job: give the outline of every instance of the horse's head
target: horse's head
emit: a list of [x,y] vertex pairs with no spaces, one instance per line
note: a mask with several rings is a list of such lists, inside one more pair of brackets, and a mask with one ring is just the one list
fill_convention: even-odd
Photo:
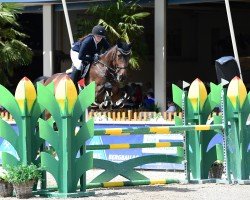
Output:
[[116,49],[116,53],[115,51],[113,62],[113,66],[115,67],[116,73],[116,78],[118,82],[120,82],[124,81],[127,75],[127,68],[128,66],[131,53],[131,43],[128,44],[124,42],[117,42]]
[[94,80],[95,81],[100,83],[98,84],[103,84],[103,81],[117,82],[121,82],[124,81],[127,75],[127,69],[131,53],[131,46],[132,46],[129,42],[129,44],[122,42],[117,42],[117,44],[110,49],[108,51],[101,55],[99,60],[92,64],[97,67],[92,68],[91,66],[92,72],[90,70],[90,80]]

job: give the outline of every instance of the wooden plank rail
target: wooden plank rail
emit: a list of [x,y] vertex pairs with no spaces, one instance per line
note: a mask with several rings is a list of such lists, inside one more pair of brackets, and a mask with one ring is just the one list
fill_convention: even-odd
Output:
[[[108,119],[106,120],[115,121],[149,121],[150,119],[154,119],[162,117],[165,121],[175,122],[174,121],[174,117],[176,116],[180,116],[178,117],[182,118],[182,112],[177,112],[171,113],[163,112],[159,113],[146,111],[140,110],[127,110],[123,109],[123,110],[110,111],[106,112],[96,111],[91,111],[88,113],[88,117],[90,118],[95,117],[102,117]],[[208,118],[209,119],[215,115],[219,115],[222,113],[211,113]]]
[[[172,113],[162,112],[159,114],[160,113],[146,111],[136,110],[128,110],[122,109],[124,110],[110,111],[102,111],[104,112],[98,111],[91,111],[87,114],[89,118],[96,117],[94,118],[102,117],[107,119],[105,120],[116,121],[149,121],[150,119],[159,118],[161,114],[161,117],[166,121],[168,121],[173,122],[175,116],[180,116],[178,117],[182,118],[182,112],[176,112]],[[0,114],[1,118],[7,121],[13,121],[13,117],[6,111],[0,111]],[[221,115],[221,113],[211,113],[208,118],[209,119],[215,115]]]
[[[168,121],[173,122],[175,116],[180,116],[178,117],[182,118],[182,112],[176,112],[172,113],[164,112],[159,113],[146,111],[138,110],[119,110],[115,111],[110,111],[106,112],[96,111],[91,111],[88,113],[88,117],[90,118],[95,117],[102,117],[108,119],[106,120],[115,121],[148,121],[151,119],[156,119],[161,117],[162,118],[166,121]],[[216,113],[211,113],[211,115],[207,118],[209,119],[213,116],[218,114]]]

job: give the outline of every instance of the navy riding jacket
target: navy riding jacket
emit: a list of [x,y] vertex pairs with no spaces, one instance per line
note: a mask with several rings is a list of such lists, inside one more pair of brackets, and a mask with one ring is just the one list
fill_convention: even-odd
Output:
[[104,49],[105,51],[110,48],[110,46],[107,40],[104,38],[96,45],[95,41],[94,40],[94,36],[90,34],[81,41],[77,42],[73,45],[72,50],[75,51],[79,52],[79,57],[78,55],[79,60],[86,61],[92,63],[94,59],[94,55],[96,54],[100,54],[101,50]]

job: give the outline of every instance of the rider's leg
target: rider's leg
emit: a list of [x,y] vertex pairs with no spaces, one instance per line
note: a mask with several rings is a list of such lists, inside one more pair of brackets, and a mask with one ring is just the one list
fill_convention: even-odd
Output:
[[70,75],[69,73],[69,76],[72,80],[75,84],[76,83],[80,80],[81,74],[81,70],[78,70],[78,69],[74,67],[71,73]]
[[69,76],[72,80],[78,92],[78,81],[80,80],[81,76],[81,70],[79,70],[74,67],[72,72],[73,73],[69,74]]
[[78,59],[78,57],[79,53],[72,50],[71,49],[70,53],[72,61],[72,65],[74,66],[72,71],[70,75],[69,75],[72,80],[74,83],[77,89],[78,89],[78,84],[76,83],[80,80],[82,68],[82,64],[81,60]]

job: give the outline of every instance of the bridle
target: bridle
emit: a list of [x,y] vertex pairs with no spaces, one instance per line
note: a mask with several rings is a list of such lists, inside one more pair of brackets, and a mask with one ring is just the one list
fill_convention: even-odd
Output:
[[[114,67],[112,67],[107,63],[104,62],[100,60],[99,60],[94,63],[95,64],[99,63],[101,64],[108,69],[108,71],[111,76],[114,80],[118,77],[116,76],[118,72],[122,69],[126,69],[128,67],[126,66],[125,66],[121,67],[123,66],[114,65]],[[127,55],[131,54],[131,50],[125,51],[122,49],[117,47],[117,44],[116,47],[114,48],[116,48],[115,52],[112,57],[111,61],[113,62],[116,58],[118,50],[123,56],[129,56]]]

